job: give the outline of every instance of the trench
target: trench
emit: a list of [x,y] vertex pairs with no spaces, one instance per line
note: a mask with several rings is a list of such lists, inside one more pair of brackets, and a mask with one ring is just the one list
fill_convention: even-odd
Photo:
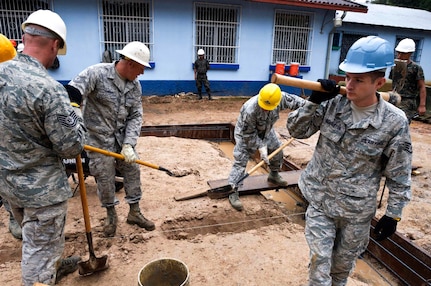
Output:
[[[217,209],[197,215],[186,215],[173,219],[164,222],[161,227],[166,237],[173,240],[192,239],[198,235],[222,233],[238,233],[266,226],[279,224],[288,221],[304,225],[305,203],[299,195],[299,189],[295,185],[279,189],[260,191],[259,193],[266,199],[261,202],[266,205],[256,211],[250,210],[239,212],[235,210],[229,210]],[[217,143],[219,150],[227,157],[233,160],[233,152],[234,144],[230,141],[223,140]],[[259,163],[257,153],[253,160],[250,160],[247,166],[248,170],[252,168]],[[268,174],[268,170],[262,166],[254,172],[253,175],[264,175]]]
[[[241,232],[286,221],[290,221],[304,225],[304,219],[303,215],[306,206],[296,185],[283,189],[259,191],[263,198],[262,204],[270,204],[271,208],[263,206],[262,210],[254,212],[238,212],[234,210],[223,210],[217,209],[197,215],[186,215],[165,221],[161,227],[168,239],[178,240],[183,239],[192,239],[197,236],[211,233],[213,234],[227,232]],[[377,221],[374,217],[370,230],[370,243],[365,253],[357,261],[355,272],[371,285],[392,285],[389,280],[397,279],[397,285],[430,285],[431,277],[431,256],[397,233],[380,244],[375,239],[372,231]],[[232,151],[234,144],[233,136],[234,126],[229,123],[219,124],[162,126],[144,126],[141,131],[141,136],[157,136],[162,137],[173,136],[185,138],[206,140],[218,142],[220,150],[227,156],[232,157]],[[285,160],[282,167],[282,171],[301,170],[298,166]],[[255,173],[265,174],[269,172],[262,168]]]

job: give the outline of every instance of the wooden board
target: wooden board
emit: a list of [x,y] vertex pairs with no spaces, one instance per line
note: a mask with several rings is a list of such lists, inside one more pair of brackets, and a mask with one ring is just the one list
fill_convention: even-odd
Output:
[[[250,176],[246,178],[241,186],[239,186],[238,191],[241,195],[256,194],[262,191],[270,190],[279,189],[283,188],[268,182],[267,179],[268,175],[266,174],[260,175]],[[279,173],[282,178],[287,181],[289,186],[297,185],[302,170],[295,170],[293,171],[285,171]],[[180,201],[206,196],[208,191],[195,192],[191,192],[173,197],[176,201]],[[228,185],[228,179],[223,179],[219,180],[213,180],[207,182],[211,190],[212,189]]]

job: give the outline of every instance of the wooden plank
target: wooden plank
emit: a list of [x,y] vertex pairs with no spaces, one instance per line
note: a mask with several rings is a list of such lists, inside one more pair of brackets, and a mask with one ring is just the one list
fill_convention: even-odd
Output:
[[[279,189],[283,188],[268,182],[267,179],[268,175],[266,174],[260,175],[250,176],[246,178],[241,186],[239,186],[238,191],[240,195],[255,194],[259,193],[261,191]],[[300,175],[302,171],[300,170],[296,170],[292,171],[285,171],[279,173],[282,178],[287,181],[289,186],[297,185]],[[210,189],[221,187],[228,185],[228,179],[222,179],[220,180],[216,180],[208,181],[208,186],[209,184]]]
[[377,218],[372,219],[370,231],[370,241],[367,249],[368,253],[385,265],[388,270],[389,270],[407,285],[427,285],[431,278],[431,256],[422,249],[412,243],[403,237],[400,233],[396,232],[388,238],[382,241],[375,241],[374,228],[377,223]]
[[[263,175],[249,176],[244,180],[242,185],[238,189],[240,195],[257,194],[261,191],[272,190],[277,189],[281,189],[280,187],[270,183],[267,180],[268,174]],[[297,185],[301,171],[302,170],[295,170],[293,171],[285,171],[279,173],[283,179],[287,181],[289,186]],[[174,198],[176,201],[180,201],[192,199],[206,196],[208,191],[191,192],[175,196]],[[213,180],[207,182],[210,188],[211,189],[228,185],[228,179],[222,179],[220,180]]]

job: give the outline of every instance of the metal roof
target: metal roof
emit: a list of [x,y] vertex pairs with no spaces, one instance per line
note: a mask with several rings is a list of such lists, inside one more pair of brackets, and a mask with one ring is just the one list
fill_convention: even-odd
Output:
[[353,12],[347,12],[342,22],[351,23],[366,24],[371,25],[393,27],[399,27],[403,28],[424,30],[431,31],[431,12],[423,10],[376,4],[367,3],[368,11],[366,14]]
[[276,4],[294,6],[313,8],[332,10],[352,11],[357,12],[363,13],[367,13],[367,6],[362,4],[356,3],[352,1],[346,0],[248,0],[254,2],[259,2]]

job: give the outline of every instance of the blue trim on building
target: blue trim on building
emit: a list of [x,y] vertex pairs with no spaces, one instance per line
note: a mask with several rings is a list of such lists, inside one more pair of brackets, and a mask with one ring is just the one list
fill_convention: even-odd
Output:
[[[298,70],[300,71],[298,72],[308,72],[312,69],[311,68],[310,66],[302,66],[300,65]],[[275,70],[276,65],[270,65],[269,68],[269,70],[274,72]],[[290,65],[285,65],[285,73],[288,73],[290,69]]]
[[[255,96],[263,86],[269,82],[265,81],[210,81],[211,93],[214,96]],[[197,93],[195,81],[168,81],[146,80],[140,81],[142,88],[142,92],[144,96],[158,95],[159,96],[177,94],[183,92],[190,92]],[[286,92],[300,95],[303,93],[308,94],[308,92],[298,88],[282,85],[280,85],[281,89]],[[203,96],[207,96],[203,87],[202,92]]]
[[[240,66],[238,65],[240,64],[226,64],[214,63],[210,63],[210,70],[238,70]],[[192,63],[192,70],[194,67],[194,63]]]
[[[177,94],[183,92],[192,92],[197,94],[196,84],[194,80],[184,81],[160,80],[141,80],[142,92],[144,96],[157,95],[161,96]],[[210,81],[211,93],[214,96],[252,96],[258,93],[261,87],[268,82],[262,81]],[[203,97],[207,95],[204,88],[202,88]]]
[[[194,80],[184,81],[160,80],[140,80],[143,96],[162,96],[178,94],[182,92],[191,92],[197,94],[196,84]],[[263,86],[269,82],[267,81],[210,81],[211,93],[214,96],[255,96]],[[303,91],[299,88],[292,87],[288,86],[280,85],[281,89],[286,92],[301,95]],[[62,85],[67,84],[70,80],[58,80]],[[207,96],[204,87],[202,91],[203,96]],[[307,94],[307,90],[303,92]]]

